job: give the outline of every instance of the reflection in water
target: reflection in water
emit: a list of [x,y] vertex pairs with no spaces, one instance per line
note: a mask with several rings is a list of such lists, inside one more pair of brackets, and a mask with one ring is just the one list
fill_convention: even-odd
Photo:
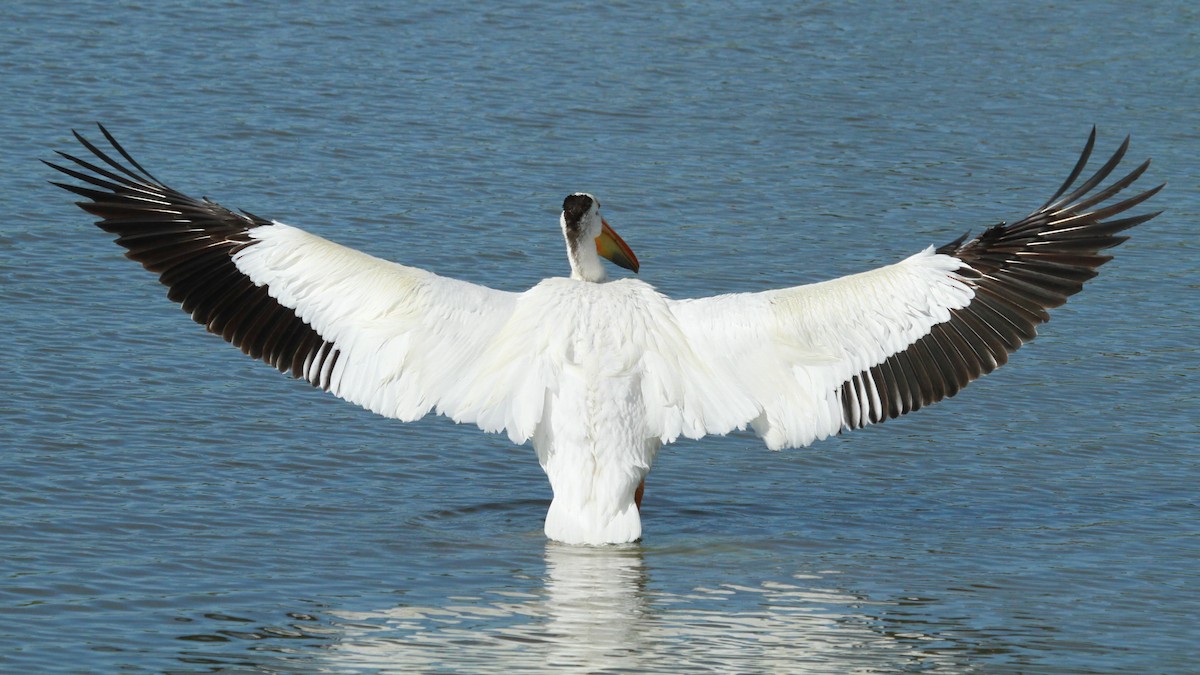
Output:
[[324,656],[338,665],[387,669],[452,668],[485,671],[566,667],[589,670],[642,667],[652,646],[645,639],[653,632],[645,609],[648,603],[642,548],[638,545],[602,547],[579,547],[546,542],[544,592],[539,594],[496,591],[490,597],[432,607],[399,607],[377,612],[334,612],[346,631]]
[[386,670],[451,669],[490,671],[569,669],[581,671],[618,670],[691,671],[696,669],[836,672],[904,668],[966,667],[971,649],[921,632],[919,625],[898,626],[880,617],[900,603],[875,603],[853,595],[821,589],[822,576],[796,576],[797,583],[765,582],[756,587],[726,585],[676,594],[655,591],[639,546],[584,548],[547,544],[544,593],[494,592],[491,597],[449,601],[438,607],[400,607],[374,612],[333,612],[340,635],[315,656],[327,667],[354,667]]
[[903,670],[972,670],[972,657],[1007,652],[995,638],[963,631],[952,637],[928,633],[930,623],[915,606],[933,602],[911,598],[880,602],[828,588],[828,575],[794,575],[789,582],[770,581],[754,586],[723,585],[675,593],[657,590],[640,545],[589,548],[549,543],[546,548],[544,586],[535,592],[498,589],[477,597],[445,597],[428,606],[404,605],[377,611],[330,610],[322,616],[294,612],[286,626],[253,628],[250,619],[207,615],[204,619],[229,626],[211,633],[182,635],[189,645],[179,656],[184,663],[274,669],[328,670],[359,669],[387,672],[454,670],[471,672],[606,671],[873,672]]
[[638,665],[637,657],[647,651],[646,637],[650,633],[644,565],[641,546],[637,544],[601,548],[572,546],[549,542],[546,549],[545,635],[554,637],[548,650],[547,664],[560,664],[597,669],[605,667],[633,667]]

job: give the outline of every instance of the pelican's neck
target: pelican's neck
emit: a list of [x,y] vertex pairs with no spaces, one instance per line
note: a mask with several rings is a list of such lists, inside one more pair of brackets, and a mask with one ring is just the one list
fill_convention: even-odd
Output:
[[596,249],[595,238],[582,233],[575,237],[564,225],[564,236],[566,241],[568,257],[571,267],[571,278],[577,280],[598,283],[607,281],[607,275],[601,259]]
[[572,250],[568,246],[568,255],[572,269],[571,278],[577,280],[599,283],[607,281],[607,275],[594,246],[589,246],[585,245],[577,247],[577,250]]

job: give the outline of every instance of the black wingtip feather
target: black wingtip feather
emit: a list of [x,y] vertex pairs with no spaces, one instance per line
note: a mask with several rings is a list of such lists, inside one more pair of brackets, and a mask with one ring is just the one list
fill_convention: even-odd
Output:
[[[251,214],[233,212],[208,199],[195,199],[171,189],[138,163],[103,124],[96,123],[102,135],[124,164],[74,130],[72,134],[90,155],[91,162],[60,151],[57,155],[74,167],[42,161],[55,170],[89,186],[50,181],[54,185],[86,199],[76,205],[100,219],[95,225],[117,236],[116,242],[126,249],[126,256],[153,272],[168,289],[168,297],[181,304],[194,320],[250,354],[298,377],[307,375],[299,365],[315,359],[326,369],[336,361],[338,350],[292,311],[271,298],[265,286],[258,286],[235,266],[232,255],[257,241],[248,234],[252,228],[270,225],[270,221]],[[329,376],[318,367],[313,385],[328,388]]]
[[1127,136],[1124,141],[1106,163],[1081,185],[1068,195],[1061,197],[1053,203],[1040,210],[1045,211],[1053,211],[1060,208],[1064,211],[1070,209],[1070,204],[1089,192],[1109,176],[1127,152],[1131,136]]
[[1045,210],[1068,190],[1084,169],[1089,160],[1094,147],[1097,133],[1096,125],[1093,125],[1087,141],[1073,169],[1057,191],[1037,210],[1041,211]]
[[145,176],[156,182],[160,182],[154,176],[140,165],[123,147],[113,136],[102,123],[96,122],[97,126],[106,139],[117,152],[133,166]]

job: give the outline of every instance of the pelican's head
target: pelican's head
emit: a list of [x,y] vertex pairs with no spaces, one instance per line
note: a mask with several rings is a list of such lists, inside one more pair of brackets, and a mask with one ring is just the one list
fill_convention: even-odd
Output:
[[586,193],[575,193],[565,198],[560,221],[567,244],[568,255],[572,269],[572,278],[585,281],[600,282],[607,278],[599,259],[600,255],[625,268],[638,272],[639,264],[632,250],[608,224],[600,214],[600,202],[593,196]]

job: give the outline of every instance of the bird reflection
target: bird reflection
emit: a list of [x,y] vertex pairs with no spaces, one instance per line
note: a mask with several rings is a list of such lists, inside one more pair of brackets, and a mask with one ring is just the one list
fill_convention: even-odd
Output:
[[550,643],[549,658],[556,662],[589,669],[633,667],[649,645],[643,643],[643,638],[652,634],[647,608],[646,581],[642,546],[638,544],[602,547],[581,547],[561,544],[551,541],[546,546],[546,581],[545,585],[546,635],[558,637]]
[[[938,627],[937,600],[928,599],[923,610],[914,613],[911,601],[876,600],[834,588],[827,575],[803,573],[751,585],[721,584],[669,593],[670,579],[652,583],[651,573],[667,574],[671,555],[691,556],[640,546],[574,547],[548,542],[541,588],[529,588],[529,569],[517,573],[513,582],[477,597],[454,596],[435,606],[403,606],[372,612],[334,611],[332,627],[341,633],[312,656],[330,668],[367,668],[391,672],[442,670],[481,672],[535,672],[569,670],[573,672],[730,670],[737,671],[826,672],[861,669],[886,671],[914,667],[972,668],[973,656],[992,653],[998,645],[988,638],[977,641],[968,637],[969,629],[946,632]],[[661,560],[655,565],[646,565],[647,555]]]

